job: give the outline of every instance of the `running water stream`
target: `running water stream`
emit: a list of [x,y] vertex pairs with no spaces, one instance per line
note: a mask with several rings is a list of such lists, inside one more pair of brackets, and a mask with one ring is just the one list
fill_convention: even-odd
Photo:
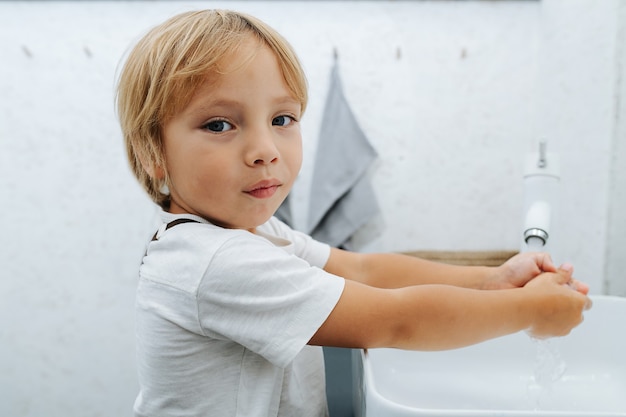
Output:
[[549,339],[541,340],[542,339],[531,338],[535,345],[537,351],[534,368],[534,376],[529,381],[527,389],[529,398],[533,405],[535,411],[543,409],[546,402],[551,396],[553,385],[559,381],[566,371],[567,367],[565,362],[561,357],[559,350]]

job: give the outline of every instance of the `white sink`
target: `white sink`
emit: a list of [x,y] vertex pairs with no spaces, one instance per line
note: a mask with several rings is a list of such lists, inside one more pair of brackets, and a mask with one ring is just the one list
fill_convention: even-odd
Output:
[[563,375],[553,382],[538,384],[536,376],[546,375],[545,371],[536,374],[540,349],[546,348],[545,342],[537,343],[522,332],[465,348],[440,352],[420,352],[386,349],[355,350],[353,360],[355,380],[353,398],[356,417],[463,416],[626,416],[626,298],[602,296],[593,296],[594,307],[585,313],[585,321],[568,336],[549,340],[548,344],[558,355],[548,363],[555,366],[565,364]]

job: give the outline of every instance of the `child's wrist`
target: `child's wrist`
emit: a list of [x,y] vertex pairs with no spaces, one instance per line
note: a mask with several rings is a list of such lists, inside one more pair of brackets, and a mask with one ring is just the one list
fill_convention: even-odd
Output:
[[478,289],[485,290],[494,290],[503,289],[502,283],[503,281],[502,277],[505,272],[501,266],[497,267],[491,267],[483,266],[481,271],[483,278]]

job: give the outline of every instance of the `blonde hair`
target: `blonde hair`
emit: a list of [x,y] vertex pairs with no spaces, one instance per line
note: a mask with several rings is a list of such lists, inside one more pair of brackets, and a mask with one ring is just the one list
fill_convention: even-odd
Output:
[[[117,110],[132,171],[146,191],[155,202],[165,208],[169,205],[169,194],[162,189],[168,182],[162,136],[163,123],[184,109],[189,103],[196,89],[205,81],[208,74],[219,72],[219,63],[228,55],[233,53],[252,35],[275,53],[288,89],[299,102],[304,113],[307,102],[307,87],[305,75],[297,56],[287,41],[276,31],[258,19],[238,12],[223,10],[205,10],[179,14],[150,30],[131,51],[120,74],[117,91]],[[159,178],[155,173],[156,168],[163,170],[163,178]]]

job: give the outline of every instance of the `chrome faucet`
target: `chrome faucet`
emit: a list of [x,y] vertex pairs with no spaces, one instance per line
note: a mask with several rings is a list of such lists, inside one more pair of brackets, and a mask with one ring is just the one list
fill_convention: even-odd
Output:
[[560,170],[558,157],[551,153],[547,152],[547,142],[543,139],[539,144],[539,151],[530,154],[527,159],[524,177],[524,223],[522,251],[546,251],[551,231],[551,224],[557,200],[558,185],[560,181]]

